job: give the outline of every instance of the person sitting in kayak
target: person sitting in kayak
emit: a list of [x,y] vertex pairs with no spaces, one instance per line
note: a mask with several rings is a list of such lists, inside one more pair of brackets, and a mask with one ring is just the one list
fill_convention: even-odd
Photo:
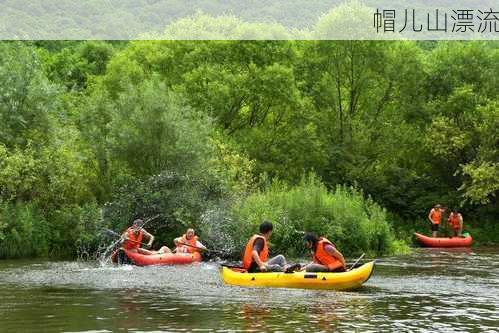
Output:
[[445,210],[441,205],[437,204],[434,208],[431,209],[428,218],[431,224],[431,229],[433,238],[438,236],[438,232],[439,226],[442,218],[442,214],[446,211]]
[[195,234],[195,229],[189,228],[183,236],[174,239],[174,243],[176,246],[175,252],[180,253],[191,253],[198,252],[201,250],[207,250],[207,248],[200,242]]
[[345,260],[343,256],[336,248],[334,244],[324,237],[319,237],[313,233],[308,233],[303,237],[307,247],[311,250],[313,262],[305,266],[302,270],[309,272],[342,272],[347,271],[347,268]]
[[122,245],[123,248],[129,251],[137,252],[141,254],[148,255],[154,254],[154,252],[140,247],[142,243],[144,236],[149,240],[146,246],[150,249],[154,240],[154,236],[147,232],[142,226],[144,222],[140,218],[133,221],[132,226],[127,229],[122,235],[123,244]]
[[460,237],[462,234],[463,225],[463,221],[462,214],[458,213],[456,209],[453,209],[449,215],[448,219],[447,221],[449,226],[452,228],[454,237]]
[[284,256],[282,255],[278,255],[268,260],[269,249],[268,251],[268,242],[273,230],[273,224],[268,221],[263,221],[259,227],[259,233],[252,236],[249,240],[245,248],[242,259],[243,263],[243,268],[250,272],[290,272],[300,268],[299,264],[293,265],[292,266],[288,265]]

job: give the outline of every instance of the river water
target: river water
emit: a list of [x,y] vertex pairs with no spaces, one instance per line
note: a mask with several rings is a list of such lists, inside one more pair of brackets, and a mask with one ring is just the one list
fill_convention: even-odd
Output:
[[288,289],[255,289],[226,286],[221,282],[217,265],[213,262],[181,267],[166,267],[104,266],[91,262],[0,261],[0,332],[183,332],[187,331],[308,332],[354,331],[367,332],[499,332],[499,247],[468,250],[415,249],[410,255],[379,259],[374,274],[363,288],[354,292],[316,291]]

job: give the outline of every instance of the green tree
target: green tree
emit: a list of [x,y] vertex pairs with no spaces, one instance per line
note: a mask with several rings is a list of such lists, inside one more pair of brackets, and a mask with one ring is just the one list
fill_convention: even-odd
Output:
[[166,86],[157,79],[153,79],[135,87],[131,87],[128,91],[120,95],[118,99],[112,106],[112,118],[109,124],[111,130],[108,137],[110,153],[115,163],[124,163],[132,173],[138,176],[145,176],[152,175],[163,170],[183,170],[189,172],[194,170],[207,161],[211,148],[206,140],[211,129],[210,122],[208,118],[184,105],[179,97],[167,90]]
[[47,80],[41,67],[38,57],[34,48],[19,42],[2,42],[0,46],[0,90],[0,142],[10,148],[18,146],[25,147],[30,141],[36,144],[42,144],[48,140],[52,126],[51,121],[51,115],[56,107],[56,100],[57,88]]

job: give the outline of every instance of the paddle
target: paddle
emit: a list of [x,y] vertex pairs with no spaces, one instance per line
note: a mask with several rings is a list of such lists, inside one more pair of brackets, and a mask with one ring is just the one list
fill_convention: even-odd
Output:
[[199,247],[184,243],[180,242],[177,243],[179,244],[190,247],[203,251],[205,251],[209,253],[221,254],[223,255],[227,253],[223,251],[213,250],[208,249]]
[[230,268],[243,269],[245,268],[240,265],[235,265],[220,263],[220,266]]
[[350,270],[354,268],[357,263],[364,257],[365,253],[364,253],[353,263],[355,264],[351,265]]
[[143,222],[141,226],[140,227],[140,228],[144,228],[145,225],[151,221],[159,217],[161,215],[159,214],[156,215],[150,218]]
[[108,229],[105,229],[103,230],[108,236],[113,235],[115,238],[114,234],[115,235],[121,239],[117,240],[106,249],[102,256],[104,258],[106,258],[110,252],[110,251],[115,249],[118,244],[122,241],[122,236],[118,234],[113,231]]
[[[160,216],[160,214],[158,214],[144,221],[143,222],[139,227],[139,229],[141,229],[148,223],[153,220],[154,220]],[[104,229],[105,233],[114,237],[119,237],[121,238],[122,236],[109,229]],[[146,245],[148,244],[141,243],[141,244]],[[121,242],[121,239],[120,240]]]

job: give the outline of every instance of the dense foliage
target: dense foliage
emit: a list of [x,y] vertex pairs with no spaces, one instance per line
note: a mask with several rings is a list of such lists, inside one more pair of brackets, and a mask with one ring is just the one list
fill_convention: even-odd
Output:
[[1,42],[0,51],[0,257],[40,255],[75,255],[78,250],[94,250],[100,241],[99,231],[103,226],[122,230],[134,216],[162,216],[148,227],[165,243],[189,225],[197,226],[210,245],[239,247],[262,217],[276,222],[275,249],[293,254],[301,254],[298,231],[311,230],[326,234],[350,255],[360,252],[387,253],[401,248],[393,237],[410,239],[411,231],[427,228],[425,220],[430,207],[437,203],[459,208],[472,231],[483,235],[482,241],[497,241],[497,192],[499,188],[498,89],[499,51],[497,42],[323,41],[220,41],[48,42],[31,43]]
[[404,245],[395,241],[392,231],[387,219],[386,212],[369,198],[365,198],[361,192],[352,187],[338,186],[330,192],[313,174],[303,178],[297,186],[290,186],[282,182],[276,181],[263,191],[256,192],[233,205],[231,210],[221,227],[225,230],[225,234],[229,234],[233,229],[239,232],[233,235],[231,245],[236,249],[243,248],[248,238],[257,230],[262,220],[274,221],[274,232],[271,238],[272,250],[276,253],[286,253],[294,256],[303,255],[307,252],[304,243],[301,239],[306,231],[313,232],[319,235],[331,235],[337,247],[350,255],[358,255],[364,252],[370,255],[399,252],[404,250]]

